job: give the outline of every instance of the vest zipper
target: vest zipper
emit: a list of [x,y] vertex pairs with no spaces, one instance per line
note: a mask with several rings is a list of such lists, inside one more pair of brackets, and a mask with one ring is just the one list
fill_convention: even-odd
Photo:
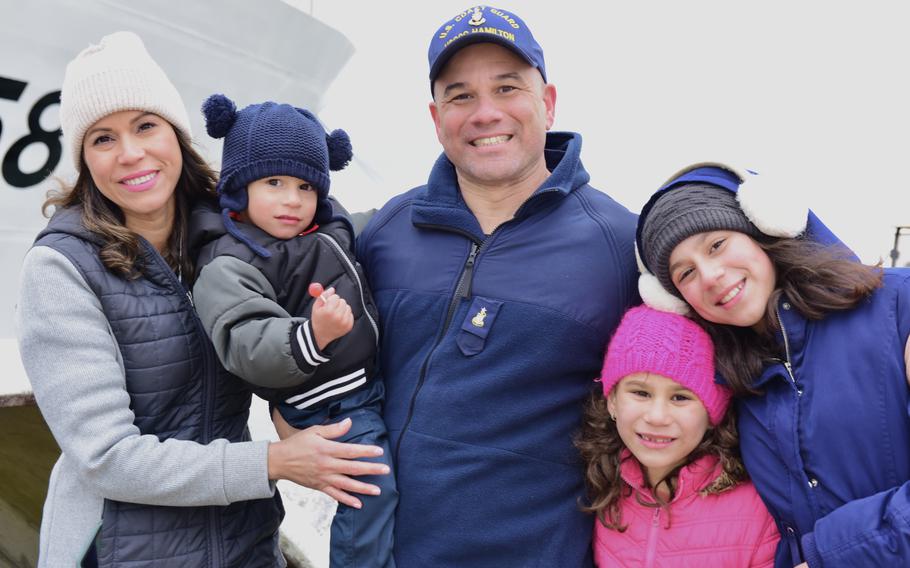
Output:
[[[183,290],[190,308],[190,313],[195,326],[206,340],[201,343],[209,348],[203,348],[202,366],[203,396],[203,412],[202,439],[200,443],[204,445],[209,443],[212,437],[211,430],[212,416],[215,396],[212,375],[214,351],[209,344],[208,338],[201,321],[195,311],[195,307],[191,294],[153,246],[140,235],[140,240],[148,253],[164,272],[177,290]],[[209,520],[207,546],[212,566],[220,566],[224,563],[220,553],[222,548],[214,546],[216,542],[221,542],[221,530],[217,506],[207,506]]]
[[336,240],[330,236],[324,233],[316,233],[317,236],[326,240],[332,246],[345,262],[350,273],[354,278],[356,282],[361,304],[363,311],[369,322],[373,330],[375,343],[378,347],[379,341],[379,334],[378,325],[367,309],[362,282],[353,263]]

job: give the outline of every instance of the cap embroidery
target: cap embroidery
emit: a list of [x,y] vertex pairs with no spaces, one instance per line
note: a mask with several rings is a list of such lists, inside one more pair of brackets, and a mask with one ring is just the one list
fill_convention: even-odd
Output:
[[482,8],[478,6],[478,7],[473,8],[473,13],[471,18],[468,23],[473,26],[477,26],[481,25],[486,22],[486,21],[482,14]]

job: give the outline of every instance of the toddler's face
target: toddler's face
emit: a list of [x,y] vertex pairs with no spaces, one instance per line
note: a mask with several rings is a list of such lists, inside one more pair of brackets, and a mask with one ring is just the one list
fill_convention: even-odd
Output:
[[686,460],[687,456],[699,445],[710,425],[706,409],[694,393],[672,379],[659,375],[643,372],[626,376],[614,387],[608,398],[608,407],[615,420],[618,431],[625,445],[645,468],[649,482],[653,486]]
[[252,223],[272,236],[281,239],[289,239],[298,235],[310,226],[315,214],[317,203],[317,190],[307,181],[293,176],[272,176],[254,181],[248,185],[248,207],[242,216],[245,221]]
[[771,295],[776,287],[776,272],[770,258],[754,239],[743,233],[725,230],[699,233],[684,240],[675,247],[669,258],[670,278],[688,304],[703,318],[714,323],[742,327],[761,326]]

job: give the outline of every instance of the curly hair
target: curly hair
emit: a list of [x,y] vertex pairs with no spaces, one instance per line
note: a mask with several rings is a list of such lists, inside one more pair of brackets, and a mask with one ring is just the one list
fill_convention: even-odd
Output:
[[[120,207],[103,195],[94,182],[83,157],[77,181],[71,186],[62,185],[60,190],[49,192],[41,212],[47,216],[49,207],[62,208],[81,206],[83,225],[90,231],[100,236],[104,242],[99,253],[102,262],[111,271],[125,278],[132,279],[139,277],[143,270],[139,236],[125,226],[125,218]],[[199,199],[214,199],[217,176],[180,130],[174,129],[182,157],[182,169],[175,191],[175,216],[174,225],[165,248],[162,252],[163,258],[174,271],[188,278],[194,276],[194,260],[187,250],[187,241],[190,209]]]
[[784,357],[773,333],[781,327],[776,309],[781,295],[808,320],[820,320],[829,313],[852,309],[882,285],[883,272],[880,265],[868,266],[853,259],[849,250],[841,246],[825,246],[806,238],[762,238],[755,241],[769,257],[776,271],[776,286],[768,301],[760,333],[753,329],[712,323],[693,313],[693,318],[709,333],[715,345],[715,361],[717,370],[727,381],[735,395],[761,394],[751,386],[754,378],[758,377],[769,359]]
[[[605,527],[622,532],[628,527],[622,522],[621,500],[632,494],[634,490],[621,477],[621,456],[625,446],[609,413],[607,398],[598,390],[593,392],[585,404],[582,428],[574,440],[585,465],[586,489],[586,501],[579,504],[582,511],[595,514],[597,518]],[[670,520],[669,504],[674,498],[677,478],[681,469],[706,455],[715,455],[719,460],[722,473],[699,493],[703,495],[717,494],[730,490],[748,478],[739,453],[738,436],[734,411],[732,405],[717,426],[707,430],[702,440],[681,465],[670,472],[666,477],[650,488],[653,502],[644,502],[636,495],[640,505],[663,508]],[[669,499],[662,498],[658,493],[658,488],[664,484],[669,490]]]

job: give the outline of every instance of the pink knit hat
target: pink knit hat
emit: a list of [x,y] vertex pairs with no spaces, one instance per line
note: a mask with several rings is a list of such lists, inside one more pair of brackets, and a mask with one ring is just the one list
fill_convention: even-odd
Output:
[[711,423],[716,426],[728,408],[732,394],[728,388],[715,383],[714,352],[712,341],[706,332],[693,321],[681,315],[656,310],[643,305],[627,311],[610,342],[601,375],[604,396],[608,396],[615,385],[628,375],[640,372],[648,372],[658,374],[674,380],[696,394],[706,408]]

